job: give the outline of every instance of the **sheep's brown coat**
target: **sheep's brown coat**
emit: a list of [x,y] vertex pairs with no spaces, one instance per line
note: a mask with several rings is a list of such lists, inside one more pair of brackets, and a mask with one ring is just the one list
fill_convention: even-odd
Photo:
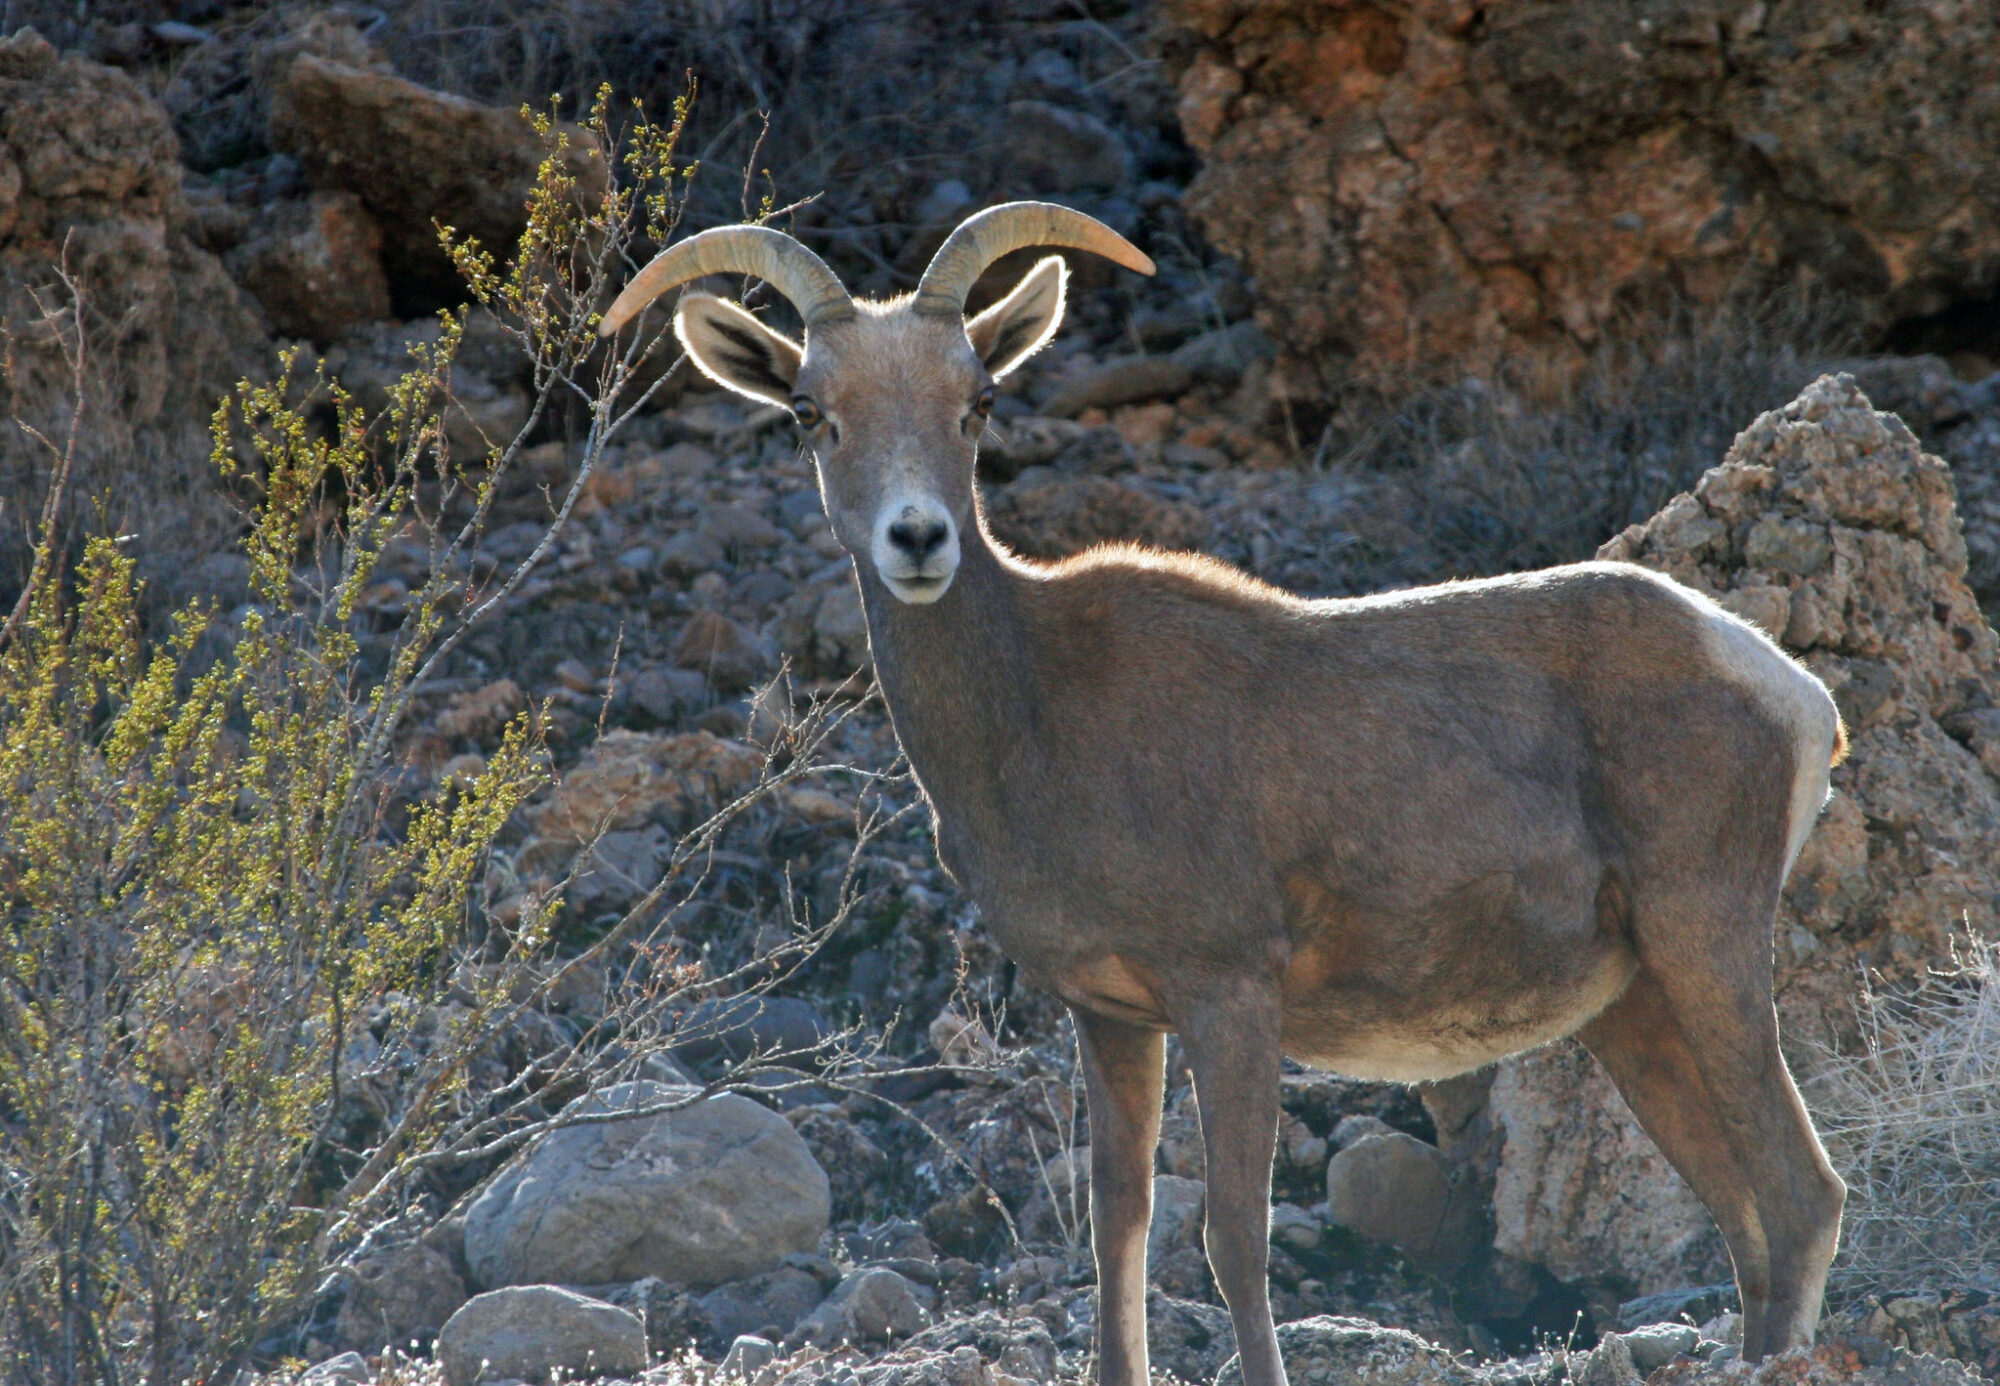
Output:
[[1304,601],[1208,560],[1114,547],[1044,566],[1002,552],[979,516],[972,471],[984,389],[1014,361],[996,345],[1044,338],[1062,304],[1056,276],[965,326],[897,300],[812,329],[803,348],[698,298],[676,320],[695,359],[725,385],[798,403],[833,529],[855,558],[878,676],[900,739],[935,810],[940,851],[1011,958],[1072,1006],[1084,1054],[1092,1128],[1092,1216],[1100,1279],[1100,1376],[1114,1386],[1145,1386],[1145,1250],[1166,1030],[1180,1033],[1194,1076],[1206,1147],[1208,1251],[1252,1386],[1283,1386],[1264,1279],[1280,1053],[1358,1075],[1414,1080],[1460,1072],[1571,1032],[1603,1060],[1642,1123],[1716,1216],[1735,1259],[1750,1357],[1811,1340],[1843,1197],[1779,1054],[1771,998],[1771,923],[1783,878],[1821,804],[1843,734],[1826,688],[1753,629],[1665,577],[1603,563],[1346,601]]

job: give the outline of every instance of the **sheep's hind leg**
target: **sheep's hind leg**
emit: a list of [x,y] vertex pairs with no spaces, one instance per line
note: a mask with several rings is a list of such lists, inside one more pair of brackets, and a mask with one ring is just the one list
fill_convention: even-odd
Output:
[[1829,1164],[1778,1049],[1776,1021],[1766,978],[1724,976],[1712,962],[1691,968],[1643,966],[1624,995],[1579,1035],[1608,1070],[1641,1124],[1715,1217],[1731,1253],[1744,1312],[1744,1356],[1751,1361],[1813,1340],[1828,1268],[1837,1242],[1844,1187]]

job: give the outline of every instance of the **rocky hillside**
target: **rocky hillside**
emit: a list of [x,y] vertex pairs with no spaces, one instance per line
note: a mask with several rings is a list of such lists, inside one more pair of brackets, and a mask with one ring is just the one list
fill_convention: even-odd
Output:
[[[653,28],[525,7],[511,27],[435,6],[123,6],[0,36],[0,307],[17,331],[2,406],[56,436],[70,407],[67,319],[34,325],[64,257],[84,293],[86,429],[77,485],[143,556],[158,595],[248,602],[240,501],[216,479],[204,437],[217,396],[291,346],[375,406],[458,294],[433,223],[508,242],[539,147],[508,103],[614,74],[661,108],[697,56],[716,74],[700,134],[725,169],[750,103],[780,95],[768,158],[796,230],[863,291],[906,289],[951,224],[1004,196],[1055,195],[1131,234],[1163,267],[1144,285],[1079,262],[1064,334],[1004,387],[979,464],[988,516],[1011,547],[1053,557],[1111,538],[1211,552],[1298,592],[1339,595],[1592,552],[1661,568],[1765,627],[1833,685],[1856,742],[1779,918],[1780,1007],[1800,1066],[1856,1040],[1856,974],[1905,982],[1946,956],[1955,930],[2000,935],[2000,646],[1980,606],[2000,601],[2000,376],[1948,326],[2000,276],[1988,16],[1929,7],[1475,6],[1170,0],[1160,5],[708,5],[705,25]],[[857,777],[829,776],[758,805],[718,857],[718,893],[687,918],[685,944],[723,971],[770,945],[756,903],[792,890],[821,910],[858,891],[850,926],[773,996],[575,1108],[592,1119],[507,1158],[440,1166],[399,1214],[344,1241],[316,1302],[256,1352],[266,1379],[364,1383],[739,1374],[761,1386],[1040,1386],[1087,1377],[1095,1308],[1087,1238],[1089,1124],[1059,1008],[1015,979],[938,863],[920,814],[856,850]],[[1288,1072],[1273,1219],[1272,1289],[1294,1382],[1961,1382],[2000,1372],[2000,1285],[1844,1264],[1826,1346],[1749,1371],[1732,1361],[1733,1295],[1713,1229],[1587,1059],[1561,1046],[1423,1092]],[[818,698],[848,711],[834,749],[860,775],[894,771],[894,735],[866,691],[867,641],[856,592],[786,415],[707,392],[681,374],[607,455],[535,578],[457,651],[417,705],[395,794],[416,799],[481,771],[515,712],[545,706],[557,782],[509,824],[482,880],[482,917],[512,919],[586,854],[560,925],[571,948],[642,896],[684,830],[751,782],[781,722]],[[1435,449],[1436,395],[1366,422],[1400,441],[1393,463],[1329,446],[1310,407],[1365,363],[1482,372],[1516,352],[1576,362],[1634,305],[1715,306],[1734,286],[1804,275],[1840,289],[1866,323],[1957,354],[1820,361],[1772,350],[1693,431],[1708,387],[1661,364],[1622,375],[1559,428],[1489,381],[1452,387],[1469,427]],[[1203,1159],[1187,1080],[1175,1069],[1155,1186],[1151,1314],[1156,1368],[1186,1381],[1232,1378],[1230,1331],[1200,1251]],[[867,1084],[808,1071],[789,1087],[620,1119],[766,1043],[808,1046],[848,1025],[885,1040]],[[451,436],[468,449],[522,426],[534,383],[493,319],[474,313],[452,379]],[[565,419],[536,433],[480,547],[482,574],[527,556],[580,460]],[[479,1062],[507,1083],[591,1029],[616,968],[527,1012]],[[381,660],[431,562],[416,538],[392,543],[355,618],[364,660]],[[363,1146],[400,1099],[389,1000],[363,1022],[346,1140]],[[1,591],[51,460],[24,432],[0,435]],[[689,212],[692,227],[741,216],[740,173],[709,171]],[[866,44],[930,75],[949,97],[884,90]],[[413,1032],[448,1030],[449,1003]]]

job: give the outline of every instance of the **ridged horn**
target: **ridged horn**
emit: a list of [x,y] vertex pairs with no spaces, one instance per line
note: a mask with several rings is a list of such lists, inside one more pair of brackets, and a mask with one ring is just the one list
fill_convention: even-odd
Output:
[[1105,224],[1072,209],[1052,203],[1021,201],[1002,204],[978,213],[959,225],[933,257],[916,291],[912,311],[927,315],[962,315],[969,292],[986,269],[1003,255],[1028,246],[1057,246],[1090,251],[1144,275],[1154,274],[1156,266],[1150,258]]
[[855,311],[851,296],[831,269],[814,252],[789,235],[768,227],[737,225],[710,229],[669,246],[639,271],[618,296],[600,322],[599,334],[612,336],[649,303],[680,284],[711,274],[751,274],[766,281],[797,308],[807,328],[853,318]]

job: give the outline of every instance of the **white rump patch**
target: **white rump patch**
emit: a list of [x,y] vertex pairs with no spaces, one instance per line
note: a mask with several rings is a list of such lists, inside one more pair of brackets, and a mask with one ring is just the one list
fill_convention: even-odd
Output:
[[1719,674],[1742,688],[1792,732],[1797,759],[1788,816],[1788,838],[1784,869],[1786,877],[1829,795],[1829,778],[1839,716],[1826,686],[1756,627],[1707,601],[1702,601],[1701,639]]

